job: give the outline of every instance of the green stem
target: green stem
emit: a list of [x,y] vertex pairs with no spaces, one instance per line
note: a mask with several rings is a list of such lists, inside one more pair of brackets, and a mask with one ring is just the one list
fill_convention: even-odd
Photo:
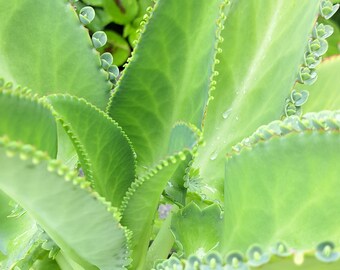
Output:
[[146,260],[146,262],[144,268],[146,270],[152,269],[153,265],[156,260],[159,260],[166,259],[170,252],[171,248],[172,248],[175,241],[173,234],[171,232],[170,228],[171,224],[172,216],[175,213],[179,210],[179,206],[173,205],[171,212],[163,223],[161,227],[159,232],[154,240],[147,253]]

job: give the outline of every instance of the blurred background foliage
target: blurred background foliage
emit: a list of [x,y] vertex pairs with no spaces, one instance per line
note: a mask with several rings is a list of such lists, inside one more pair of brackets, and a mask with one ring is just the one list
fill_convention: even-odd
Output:
[[[131,54],[132,49],[135,45],[135,41],[137,37],[137,31],[148,7],[153,5],[153,0],[73,0],[76,8],[78,10],[85,6],[91,6],[95,9],[96,15],[95,19],[87,26],[92,34],[93,32],[101,30],[107,34],[108,40],[107,44],[102,49],[101,47],[100,52],[111,52],[114,58],[114,64],[118,66],[122,66]],[[336,54],[340,54],[340,12],[337,12],[327,23],[334,27],[334,34],[327,40],[329,44],[329,49],[325,56],[326,57]],[[331,0],[335,3],[340,3],[340,0]],[[322,18],[318,19],[322,24]]]
[[95,18],[87,27],[91,33],[101,30],[106,32],[108,39],[107,44],[98,51],[103,52],[110,52],[114,58],[113,65],[122,66],[130,55],[137,37],[137,31],[144,16],[147,8],[153,4],[153,0],[83,0],[79,1],[74,1],[74,5],[78,11],[85,6],[92,6],[95,10],[96,14]]

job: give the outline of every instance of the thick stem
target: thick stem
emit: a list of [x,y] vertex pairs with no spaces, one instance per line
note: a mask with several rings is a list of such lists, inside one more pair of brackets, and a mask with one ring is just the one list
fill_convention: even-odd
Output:
[[144,268],[146,270],[152,269],[153,265],[156,260],[166,259],[167,258],[174,243],[175,239],[170,229],[171,224],[172,216],[175,213],[179,210],[178,206],[174,205],[171,211],[171,212],[163,223],[158,234],[157,235],[149,249],[146,258],[146,262]]

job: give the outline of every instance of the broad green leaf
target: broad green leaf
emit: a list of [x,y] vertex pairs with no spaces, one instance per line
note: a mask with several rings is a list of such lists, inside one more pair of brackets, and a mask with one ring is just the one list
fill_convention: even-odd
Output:
[[139,165],[151,168],[167,156],[168,147],[172,128],[179,121],[195,124],[200,129],[204,109],[208,96],[208,91],[214,62],[217,25],[216,20],[221,16],[220,11],[221,0],[189,0],[185,1],[179,0],[168,1],[160,0],[156,4],[130,62],[126,69],[112,98],[108,110],[110,116],[120,124],[131,140],[136,151]]
[[123,25],[128,23],[132,20],[134,19],[138,12],[138,4],[136,0],[103,0],[103,5],[105,12],[111,15],[113,23],[114,22]]
[[[188,164],[192,157],[188,151],[187,151],[177,154],[179,155],[169,157],[168,159],[163,161],[147,175],[133,183],[125,198],[121,208],[122,216],[121,224],[132,231],[131,247],[132,253],[132,269],[142,269],[145,262],[145,257],[151,235],[153,222],[155,213],[156,213],[161,194],[170,179],[179,168],[183,168],[182,164]],[[181,174],[184,175],[184,169]]]
[[0,0],[0,16],[2,20],[0,27],[0,77],[4,77],[6,81],[11,81],[17,85],[24,85],[31,88],[40,95],[46,95],[54,93],[69,93],[76,96],[83,97],[100,108],[104,108],[108,100],[111,85],[108,81],[106,72],[102,71],[99,55],[93,48],[88,32],[80,23],[78,17],[70,3],[66,0],[51,1],[39,0],[14,0],[10,1]]
[[5,90],[0,87],[0,136],[7,135],[14,140],[18,140],[25,143],[34,145],[40,149],[47,152],[51,157],[55,157],[57,153],[57,131],[56,122],[51,112],[48,107],[37,99],[32,97],[28,94],[23,94],[20,89],[12,90]]
[[93,183],[96,191],[103,196],[115,206],[119,207],[124,196],[128,188],[135,179],[135,156],[128,138],[119,126],[110,118],[104,113],[84,100],[66,95],[55,95],[47,97],[57,118],[63,123],[65,130],[70,135],[70,139],[74,141],[75,148],[78,152],[78,156],[85,155],[84,159],[88,159],[88,167],[84,166],[85,176],[89,173],[93,175]]
[[220,74],[216,78],[216,89],[210,93],[215,98],[209,102],[207,113],[204,123],[204,138],[206,142],[205,146],[200,148],[194,167],[200,168],[200,174],[205,184],[203,191],[208,198],[223,201],[224,154],[236,143],[252,133],[259,126],[281,117],[285,100],[294,84],[297,77],[298,69],[302,62],[305,49],[319,9],[319,0],[288,1],[284,0],[268,0],[258,1],[240,0],[231,2],[230,10],[225,23],[225,28],[222,33],[223,41],[221,47],[222,53],[217,56],[220,63],[215,70]]
[[223,251],[238,250],[245,252],[248,247],[253,244],[261,245],[265,251],[276,245],[278,241],[284,241],[289,247],[299,251],[308,250],[325,241],[333,241],[337,246],[340,239],[340,230],[338,225],[340,221],[339,209],[340,205],[339,192],[340,192],[338,164],[340,149],[340,112],[330,112],[326,111],[318,114],[308,114],[301,120],[296,117],[289,117],[282,122],[278,121],[262,127],[250,137],[238,144],[226,163],[225,182],[225,220],[223,242]]
[[[65,253],[80,264],[86,269],[113,269],[122,270],[127,264],[127,243],[125,230],[119,224],[114,209],[86,187],[88,183],[84,180],[76,177],[76,172],[69,172],[67,167],[58,164],[39,151],[33,149],[27,145],[23,145],[19,143],[7,142],[1,137],[1,145],[6,144],[0,148],[0,189],[24,208],[48,234]],[[27,152],[28,147],[31,151]]]
[[214,204],[209,206],[202,210],[194,203],[192,202],[173,216],[172,220],[171,229],[175,236],[177,244],[179,245],[185,256],[188,256],[195,253],[200,256],[204,255],[210,251],[218,249],[220,245],[223,225],[223,216],[221,210],[218,205]]
[[303,85],[298,84],[296,89],[305,89],[309,91],[309,98],[307,102],[303,106],[303,112],[309,112],[325,110],[335,110],[340,109],[340,78],[339,74],[340,68],[340,54],[326,59],[317,67],[318,78],[314,84],[307,87]]

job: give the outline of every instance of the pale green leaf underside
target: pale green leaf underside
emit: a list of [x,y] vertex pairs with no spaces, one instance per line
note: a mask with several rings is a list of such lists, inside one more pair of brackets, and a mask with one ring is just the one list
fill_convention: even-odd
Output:
[[109,113],[123,128],[132,142],[137,153],[137,158],[141,166],[152,167],[167,156],[168,146],[172,127],[179,121],[192,123],[200,128],[204,109],[208,96],[208,92],[214,57],[217,25],[216,21],[219,16],[219,7],[222,1],[218,0],[207,1],[203,0],[175,0],[171,1],[161,0],[158,1],[134,54],[121,79],[108,109]]
[[106,205],[99,201],[98,197],[71,181],[67,182],[63,176],[59,176],[56,172],[48,172],[47,167],[48,161],[43,161],[38,165],[33,165],[31,160],[23,161],[17,156],[10,158],[5,154],[5,149],[1,146],[0,153],[0,163],[2,168],[0,172],[0,189],[26,209],[29,213],[59,246],[70,256],[87,269],[105,269],[109,270],[114,269],[121,270],[127,263],[127,247],[125,232],[113,215],[113,213],[108,211]]
[[48,153],[51,157],[55,157],[57,153],[57,135],[56,122],[50,110],[42,103],[28,96],[21,96],[17,90],[11,90],[12,92],[6,90],[2,91],[0,89],[0,136],[7,135],[14,140],[20,141],[24,143],[31,144]]
[[48,1],[42,0],[38,1],[34,0],[0,0],[0,15],[2,19],[0,27],[0,77],[4,77],[7,81],[11,81],[18,85],[28,86],[41,95],[45,95],[53,93],[68,93],[85,98],[102,109],[106,106],[111,86],[107,79],[107,75],[100,67],[100,61],[98,53],[94,50],[87,30],[82,26],[69,1],[65,0]]
[[[267,249],[280,241],[284,241],[291,247],[301,250],[307,250],[326,240],[338,243],[340,239],[340,232],[339,228],[340,216],[339,211],[340,205],[339,192],[340,192],[338,163],[340,150],[339,121],[339,113],[329,117],[323,112],[324,119],[328,119],[326,125],[323,120],[307,120],[303,126],[315,125],[313,130],[308,128],[304,131],[292,131],[289,135],[279,136],[274,136],[267,141],[260,141],[250,149],[246,147],[238,154],[233,154],[226,164],[225,181],[225,203],[224,252],[235,249],[244,251],[252,244],[257,243]],[[297,129],[288,125],[282,125],[291,130]]]
[[305,89],[309,91],[309,98],[307,102],[303,107],[303,112],[309,112],[325,110],[336,110],[340,109],[340,75],[339,77],[340,69],[340,55],[327,58],[317,67],[318,80],[312,85],[307,87],[303,85],[298,84],[296,88],[299,89]]
[[192,157],[190,153],[186,151],[180,154],[181,158],[178,156],[171,157],[154,170],[148,175],[134,183],[133,184],[125,199],[123,206],[121,223],[133,232],[131,244],[133,264],[132,265],[135,270],[137,266],[142,267],[144,263],[145,255],[149,244],[153,222],[161,194],[168,182],[176,172],[178,168],[182,168],[182,176],[186,167],[181,165],[188,164]]
[[201,255],[207,253],[211,250],[216,250],[220,244],[223,224],[223,216],[219,207],[215,204],[209,206],[202,210],[195,203],[191,203],[174,215],[172,219],[171,229],[175,237],[178,244],[183,251],[185,256],[189,256],[191,254]]
[[124,196],[128,188],[135,179],[135,158],[131,145],[126,136],[118,125],[104,113],[85,101],[77,98],[66,95],[54,95],[47,98],[51,104],[54,111],[63,123],[67,125],[67,129],[71,131],[71,140],[74,135],[82,146],[86,156],[89,160],[89,165],[92,172],[95,189],[103,196],[115,206],[119,207]]
[[217,56],[220,62],[216,69],[219,73],[216,79],[216,88],[211,94],[214,98],[209,104],[204,125],[204,138],[207,144],[200,149],[194,166],[200,168],[201,175],[204,181],[209,187],[203,190],[209,198],[223,201],[224,155],[233,145],[256,130],[256,128],[275,119],[279,119],[283,111],[284,101],[295,82],[299,65],[302,63],[305,48],[318,12],[319,0],[290,1],[282,0],[272,0],[258,1],[241,0],[232,2],[222,34],[224,41],[221,46],[222,53]]

